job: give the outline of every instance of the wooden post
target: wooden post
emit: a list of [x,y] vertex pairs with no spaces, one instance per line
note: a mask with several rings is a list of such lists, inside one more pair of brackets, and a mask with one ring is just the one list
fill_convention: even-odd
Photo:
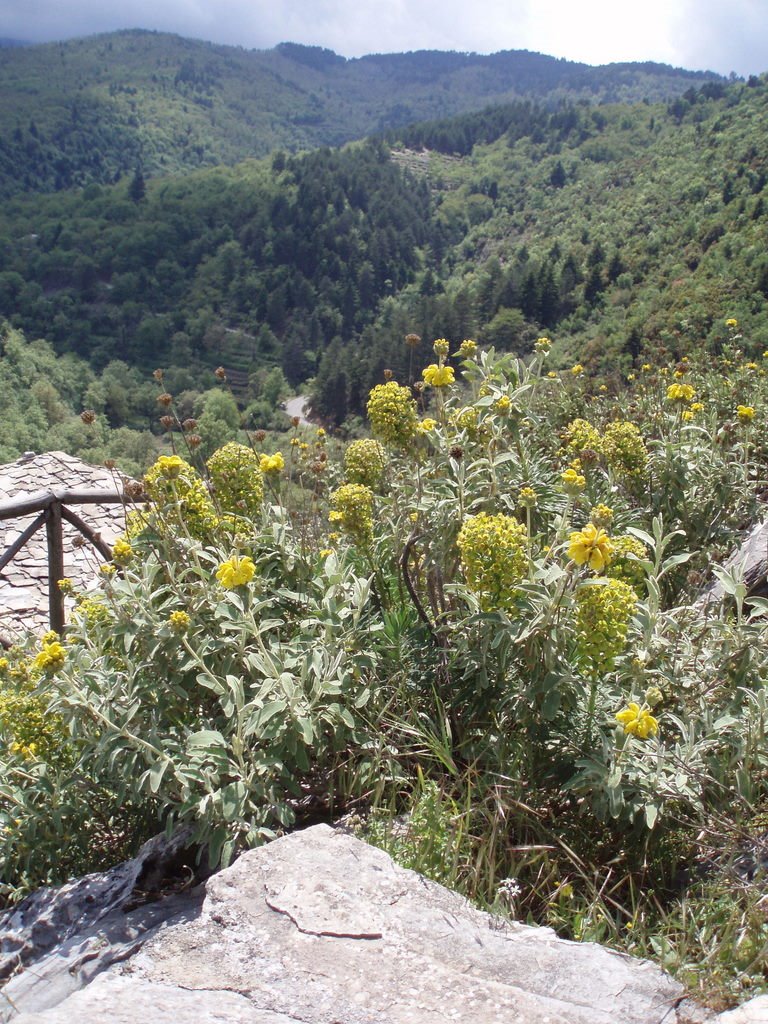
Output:
[[53,501],[49,506],[46,524],[48,556],[48,578],[49,618],[50,628],[60,634],[63,633],[65,623],[64,612],[64,597],[58,585],[58,581],[64,577],[62,519],[61,504],[57,501]]

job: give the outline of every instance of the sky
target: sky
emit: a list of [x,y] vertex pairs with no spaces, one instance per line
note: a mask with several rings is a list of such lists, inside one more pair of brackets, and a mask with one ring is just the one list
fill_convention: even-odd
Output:
[[19,0],[0,0],[0,36],[38,42],[64,39],[123,28],[146,28],[261,50],[285,41],[324,46],[348,58],[370,53],[433,49],[489,53],[507,49],[526,49],[591,64],[651,60],[695,70],[711,70],[745,76],[768,71],[768,0],[577,0],[445,0],[180,0]]

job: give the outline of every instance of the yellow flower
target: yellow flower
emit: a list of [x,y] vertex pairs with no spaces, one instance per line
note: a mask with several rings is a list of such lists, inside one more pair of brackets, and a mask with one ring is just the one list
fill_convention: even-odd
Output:
[[323,427],[319,427],[316,432],[316,436],[319,438],[325,438],[326,436],[326,431]]
[[748,423],[752,421],[755,415],[755,410],[752,406],[738,405],[736,410],[738,418],[741,423]]
[[381,443],[373,439],[359,439],[351,442],[344,454],[344,466],[346,477],[349,483],[361,484],[373,490],[377,488],[382,482],[387,465],[387,457],[385,449]]
[[579,565],[588,564],[591,569],[598,572],[602,570],[611,562],[612,545],[605,531],[590,522],[586,524],[582,530],[571,532],[568,549],[568,556]]
[[465,339],[462,342],[457,354],[462,358],[473,358],[477,351],[477,344],[473,340]]
[[45,672],[47,674],[52,674],[63,666],[66,656],[66,651],[62,644],[57,640],[46,642],[44,637],[41,651],[36,656],[33,660],[33,667]]
[[440,357],[447,357],[449,350],[449,342],[443,338],[441,339],[436,339],[433,343],[433,351]]
[[225,589],[232,589],[249,583],[254,577],[256,570],[254,563],[249,556],[240,557],[235,556],[221,564],[216,573],[216,578]]
[[319,557],[326,558],[333,554],[334,552],[332,548],[324,548],[319,551]]
[[373,433],[383,441],[401,448],[406,446],[417,432],[418,420],[415,403],[408,388],[401,386],[395,381],[390,381],[384,384],[375,386],[370,392],[367,410]]
[[437,421],[431,418],[425,418],[419,422],[418,427],[419,432],[424,433],[428,432],[436,428],[437,424]]
[[578,376],[584,373],[584,368],[582,364],[578,363],[573,365],[570,371],[573,376]]
[[691,402],[695,395],[695,390],[690,384],[672,384],[668,386],[666,394],[667,400],[681,404],[685,404]]
[[519,504],[525,508],[534,508],[537,503],[538,497],[535,490],[529,486],[521,488],[519,495]]
[[562,473],[561,478],[566,492],[570,494],[576,494],[583,490],[586,485],[586,480],[584,476],[580,474],[573,468],[569,468]]
[[648,454],[646,446],[639,429],[632,422],[619,420],[610,423],[606,426],[603,439],[603,450],[606,460],[611,468],[619,475],[640,477],[646,469]]
[[614,516],[614,510],[610,507],[603,503],[592,507],[590,515],[592,523],[597,527],[605,530],[612,524]]
[[542,336],[537,339],[534,345],[534,351],[544,353],[548,352],[551,347],[551,341],[547,336]]
[[554,379],[558,377],[558,373],[556,371],[552,370],[547,373],[547,377],[551,379]]
[[256,516],[260,511],[264,488],[259,456],[250,447],[232,441],[219,448],[206,462],[216,500],[222,511],[234,514]]
[[642,364],[641,369],[644,372],[650,372],[652,369],[652,365],[649,363],[646,363]]
[[498,399],[497,399],[493,406],[494,410],[501,415],[508,415],[511,408],[511,400],[507,395],[503,395]]
[[113,561],[118,565],[122,566],[127,564],[133,553],[132,545],[120,537],[113,546],[112,553]]
[[630,621],[637,606],[637,595],[630,585],[621,580],[600,578],[600,581],[588,582],[579,587],[576,594],[577,613],[576,618],[576,632],[579,660],[590,673],[600,673],[611,670],[615,659],[624,649]]
[[161,475],[169,479],[177,478],[185,465],[184,461],[176,454],[171,456],[160,456],[157,460],[155,465]]
[[190,624],[190,616],[185,611],[181,610],[172,612],[169,617],[168,622],[172,630],[179,634],[186,632]]
[[355,543],[365,546],[369,545],[373,536],[373,515],[374,493],[368,486],[358,483],[346,483],[330,494],[332,508],[329,514],[329,522],[340,524]]
[[508,606],[513,603],[516,592],[526,573],[528,566],[526,527],[513,518],[504,514],[490,515],[485,512],[466,519],[458,535],[457,542],[461,557],[462,566],[469,589],[478,594],[485,610]]
[[697,401],[692,403],[690,407],[690,411],[695,414],[699,413],[699,412],[703,411],[704,407],[703,403]]
[[261,456],[259,466],[262,473],[278,473],[284,469],[285,463],[282,453],[278,452],[270,456],[265,454]]
[[728,318],[725,322],[726,326],[731,329],[734,329],[738,327],[738,320],[735,318]]
[[431,364],[422,371],[423,378],[428,385],[435,387],[443,387],[454,383],[454,369],[450,366],[439,366],[436,364]]
[[634,701],[629,703],[628,707],[615,715],[616,721],[622,725],[625,734],[634,735],[644,740],[651,736],[656,736],[659,727],[658,721],[651,713],[650,708],[646,705],[640,706]]

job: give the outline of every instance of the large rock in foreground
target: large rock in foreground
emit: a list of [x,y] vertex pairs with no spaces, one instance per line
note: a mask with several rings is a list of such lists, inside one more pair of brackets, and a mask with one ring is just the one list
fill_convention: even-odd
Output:
[[[122,947],[121,958],[102,959],[103,969],[93,977],[93,956],[73,960],[71,943],[59,966],[70,987],[85,984],[53,1005],[57,985],[25,986],[25,974],[50,972],[56,951],[26,968],[6,986],[6,996],[15,1002],[14,1024],[284,1024],[439,1024],[452,1020],[502,1024],[674,1024],[710,1019],[683,1000],[681,987],[653,965],[592,945],[561,941],[550,930],[509,923],[473,909],[462,897],[395,865],[385,853],[321,824],[245,854],[231,867],[210,878],[200,892],[139,940]],[[110,925],[97,937],[101,954],[110,944]],[[131,929],[131,913],[124,914],[120,942]]]

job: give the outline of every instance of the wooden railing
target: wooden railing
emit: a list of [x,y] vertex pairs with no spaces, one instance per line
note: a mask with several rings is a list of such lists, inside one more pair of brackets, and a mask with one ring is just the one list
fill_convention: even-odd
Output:
[[65,624],[64,597],[57,582],[64,577],[63,521],[69,522],[107,560],[112,559],[112,549],[91,526],[69,507],[93,504],[108,505],[117,504],[126,505],[147,500],[143,493],[131,494],[110,490],[53,488],[0,502],[0,522],[38,513],[36,517],[0,557],[0,573],[6,567],[37,532],[45,527],[47,539],[49,627],[61,634]]

